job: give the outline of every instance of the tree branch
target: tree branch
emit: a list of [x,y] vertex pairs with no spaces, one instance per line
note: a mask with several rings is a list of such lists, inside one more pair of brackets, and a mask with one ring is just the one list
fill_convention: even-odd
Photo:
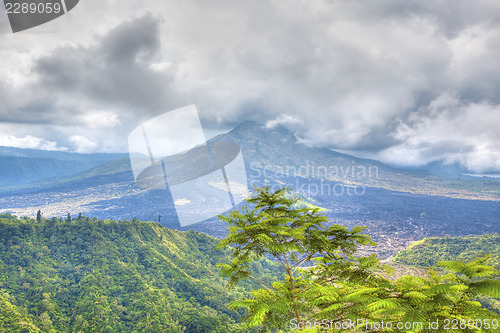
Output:
[[257,279],[251,276],[249,276],[249,278],[257,282],[258,282],[267,287],[271,290],[274,289],[273,286],[267,283]]
[[318,252],[313,252],[315,253],[312,253],[308,255],[302,259],[300,260],[291,267],[292,268],[297,267],[294,270],[294,272],[305,262],[311,258],[311,257],[317,253]]

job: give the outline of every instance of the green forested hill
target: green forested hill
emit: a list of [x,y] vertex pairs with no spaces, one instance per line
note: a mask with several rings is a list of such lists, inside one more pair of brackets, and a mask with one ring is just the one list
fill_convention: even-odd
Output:
[[[167,229],[153,222],[99,220],[82,217],[70,221],[53,218],[39,222],[31,219],[0,219],[0,332],[135,332],[234,332],[243,331],[238,324],[241,314],[229,311],[225,306],[228,302],[242,296],[244,289],[228,292],[215,264],[223,261],[228,254],[215,250],[216,239],[193,231],[183,232]],[[263,275],[273,269],[268,262],[259,262],[256,267]]]
[[437,237],[427,238],[413,243],[406,249],[398,253],[392,260],[396,262],[408,265],[430,267],[441,261],[448,261],[452,260],[463,261],[470,261],[482,256],[491,255],[491,259],[490,264],[500,267],[500,235],[484,235],[482,236],[456,237]]
[[40,332],[40,330],[33,324],[31,319],[29,319],[26,313],[25,309],[20,309],[11,303],[9,295],[3,292],[0,292],[0,332]]
[[[415,242],[392,258],[392,261],[405,267],[396,267],[396,271],[400,271],[408,275],[408,268],[428,267],[434,266],[441,261],[458,261],[469,262],[480,257],[490,256],[488,263],[493,266],[500,267],[500,235],[494,235],[488,234],[481,236],[457,237],[436,237],[428,238]],[[500,314],[500,300],[484,297],[480,297],[476,299],[481,302],[485,308]]]

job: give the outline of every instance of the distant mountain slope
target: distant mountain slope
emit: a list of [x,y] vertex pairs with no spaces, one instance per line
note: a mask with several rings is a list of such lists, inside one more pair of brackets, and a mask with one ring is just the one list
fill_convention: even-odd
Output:
[[428,267],[432,266],[441,261],[459,260],[470,261],[486,255],[492,255],[491,263],[496,266],[500,267],[500,235],[484,235],[482,236],[456,237],[435,237],[427,238],[414,242],[406,249],[400,252],[392,258],[392,261],[404,264],[417,266]]
[[31,149],[12,147],[8,147],[0,146],[0,156],[13,156],[17,157],[40,158],[49,158],[61,160],[82,161],[101,161],[101,162],[119,158],[123,157],[128,155],[124,153],[93,153],[87,154],[71,152],[47,150]]
[[[19,185],[30,182],[38,181],[51,178],[60,177],[80,172],[95,166],[96,161],[86,161],[60,160],[52,158],[32,158],[24,157],[2,156],[0,159],[0,168],[1,172],[0,177],[0,186],[11,185],[15,184]],[[101,163],[100,161],[96,163]]]
[[[133,176],[131,170],[130,159],[127,157],[123,158],[120,158],[105,162],[94,167],[86,169],[83,171],[55,179],[52,179],[45,182],[41,182],[36,186],[38,187],[42,186],[48,188],[56,186],[62,186],[69,183],[81,182],[86,183],[86,181],[95,178],[102,178],[108,176],[125,173],[129,175],[128,179],[133,180]],[[111,176],[109,180],[113,179]],[[105,179],[102,180],[105,182]]]
[[107,162],[128,155],[124,154],[83,154],[53,151],[48,151],[7,147],[0,147],[0,187],[25,187],[31,183],[51,179],[63,177],[79,173]]
[[[184,232],[167,229],[153,222],[99,220],[82,217],[68,221],[55,218],[40,222],[30,219],[10,219],[0,219],[0,300],[8,308],[0,311],[0,315],[7,316],[6,322],[29,319],[44,332],[246,332],[237,323],[242,314],[229,311],[225,304],[246,292],[242,289],[228,292],[216,264],[224,261],[228,253],[215,250],[216,239],[194,231]],[[265,274],[276,275],[268,262],[260,262],[254,268]],[[9,300],[1,296],[4,291],[16,299],[17,307],[28,315],[22,314],[9,304]],[[242,287],[255,287],[249,282]]]

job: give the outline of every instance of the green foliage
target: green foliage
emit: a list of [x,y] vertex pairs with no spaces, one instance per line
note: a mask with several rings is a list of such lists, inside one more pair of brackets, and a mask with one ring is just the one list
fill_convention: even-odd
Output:
[[4,219],[11,220],[16,219],[16,216],[15,216],[11,214],[7,213],[5,214],[0,214],[0,219]]
[[[440,275],[430,270],[428,278],[404,276],[394,282],[376,273],[381,267],[376,256],[360,257],[355,255],[359,245],[374,245],[368,236],[362,234],[364,227],[355,227],[350,231],[341,226],[327,224],[327,218],[315,208],[295,205],[296,201],[282,189],[273,193],[267,188],[256,188],[255,195],[246,201],[250,204],[222,219],[230,224],[230,234],[219,242],[218,248],[232,247],[231,262],[219,265],[224,275],[230,279],[228,285],[232,288],[248,278],[261,282],[261,288],[253,291],[251,297],[232,302],[228,307],[233,310],[247,309],[248,313],[244,319],[247,327],[258,327],[262,330],[271,329],[304,328],[308,331],[351,332],[372,331],[371,327],[335,328],[334,324],[340,324],[348,322],[379,322],[421,324],[408,329],[398,327],[384,328],[385,332],[419,332],[423,331],[448,332],[446,321],[454,320],[467,322],[466,327],[459,326],[458,332],[490,332],[470,325],[471,321],[500,320],[499,316],[475,301],[475,297],[500,297],[499,271],[486,264],[487,257],[468,263],[447,261],[440,264],[446,274]],[[255,277],[250,265],[253,261],[266,256],[273,257],[282,267],[282,279],[269,284]],[[431,321],[439,324],[435,329],[427,326]]]
[[[227,257],[229,252],[215,250],[217,239],[193,231],[183,232],[167,229],[156,223],[89,219],[80,215],[75,219],[43,219],[39,222],[33,219],[0,219],[0,332],[17,332],[18,328],[30,332],[247,332],[238,323],[244,312],[233,312],[226,308],[226,303],[245,297],[245,289],[256,288],[252,281],[230,292],[224,289],[225,281],[216,267],[216,263]],[[251,265],[264,280],[273,273],[273,266],[264,260]]]
[[384,306],[376,309],[373,314],[383,316],[387,320],[410,322],[419,322],[424,325],[430,322],[440,323],[433,332],[449,332],[445,324],[452,321],[469,323],[465,327],[461,326],[459,332],[488,332],[490,329],[481,329],[471,323],[500,320],[499,315],[485,308],[478,302],[473,300],[476,296],[484,295],[494,297],[500,297],[500,281],[494,278],[500,275],[500,271],[490,266],[485,265],[486,257],[469,263],[463,263],[454,261],[440,262],[439,266],[446,270],[446,274],[438,275],[435,271],[431,270],[428,278],[422,278],[410,276],[406,276],[399,279],[394,283],[389,283],[378,289],[378,302],[391,301],[398,303],[397,309]]
[[428,238],[415,242],[405,250],[398,253],[392,260],[399,263],[428,267],[436,265],[439,261],[448,261],[452,260],[463,261],[471,261],[487,255],[491,257],[488,263],[496,267],[500,267],[500,235],[484,235],[482,236],[456,237],[436,237]]
[[[415,242],[405,250],[398,253],[391,261],[403,264],[410,264],[416,266],[427,267],[430,265],[435,265],[440,262],[455,260],[459,263],[452,262],[446,265],[461,267],[466,263],[481,258],[487,258],[485,263],[500,269],[500,236],[488,234],[481,236],[455,237],[438,237],[428,238]],[[486,308],[500,314],[500,300],[481,295],[473,299],[478,301]],[[442,271],[443,267],[439,266],[437,269]]]
[[0,332],[10,332],[14,333],[21,332],[29,333],[34,332],[41,332],[32,322],[28,317],[24,310],[25,309],[20,309],[11,303],[11,297],[6,293],[0,291]]
[[379,266],[375,256],[359,257],[354,256],[358,247],[362,245],[374,245],[370,237],[363,234],[365,227],[356,227],[350,231],[339,225],[327,225],[328,219],[318,208],[307,206],[296,206],[297,200],[287,195],[287,188],[271,193],[269,188],[256,188],[256,194],[246,201],[253,207],[245,206],[239,211],[234,211],[228,216],[219,217],[230,224],[230,231],[227,237],[219,242],[218,248],[232,246],[233,250],[230,262],[219,265],[224,275],[230,279],[228,286],[233,287],[245,279],[257,280],[250,269],[250,263],[269,255],[281,264],[283,279],[272,284],[259,281],[264,288],[253,292],[253,299],[231,303],[230,308],[234,310],[245,308],[249,311],[246,319],[247,327],[260,326],[265,327],[269,326],[281,328],[292,319],[301,321],[305,318],[313,318],[319,304],[329,300],[317,298],[324,293],[338,300],[338,291],[331,292],[324,287],[343,281],[348,281],[347,285],[363,282],[369,284],[375,283],[379,278],[373,273]]

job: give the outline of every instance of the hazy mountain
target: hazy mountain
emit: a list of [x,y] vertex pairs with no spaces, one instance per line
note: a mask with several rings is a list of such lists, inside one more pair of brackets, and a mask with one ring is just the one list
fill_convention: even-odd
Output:
[[[438,195],[456,198],[482,199],[500,201],[500,181],[477,179],[469,177],[460,177],[456,168],[446,170],[433,165],[433,174],[423,170],[399,169],[393,168],[378,161],[360,158],[336,152],[330,149],[310,147],[302,143],[289,131],[281,126],[270,129],[256,122],[244,122],[228,133],[213,139],[217,140],[234,142],[240,145],[247,164],[252,170],[252,165],[258,168],[263,168],[276,172],[277,174],[286,173],[307,178],[325,179],[342,182],[346,184],[369,186],[404,192],[431,195]],[[440,169],[446,177],[438,176]],[[451,174],[455,176],[450,179]]]
[[55,151],[49,151],[8,147],[0,147],[0,187],[11,186],[20,187],[28,183],[71,175],[90,169],[111,160],[126,156],[126,154],[84,154]]
[[8,147],[0,146],[0,156],[11,156],[33,158],[48,158],[61,160],[78,161],[95,161],[97,164],[98,160],[102,162],[126,156],[126,154],[122,153],[93,153],[87,154],[71,152],[62,151],[46,150],[32,149],[12,147]]

